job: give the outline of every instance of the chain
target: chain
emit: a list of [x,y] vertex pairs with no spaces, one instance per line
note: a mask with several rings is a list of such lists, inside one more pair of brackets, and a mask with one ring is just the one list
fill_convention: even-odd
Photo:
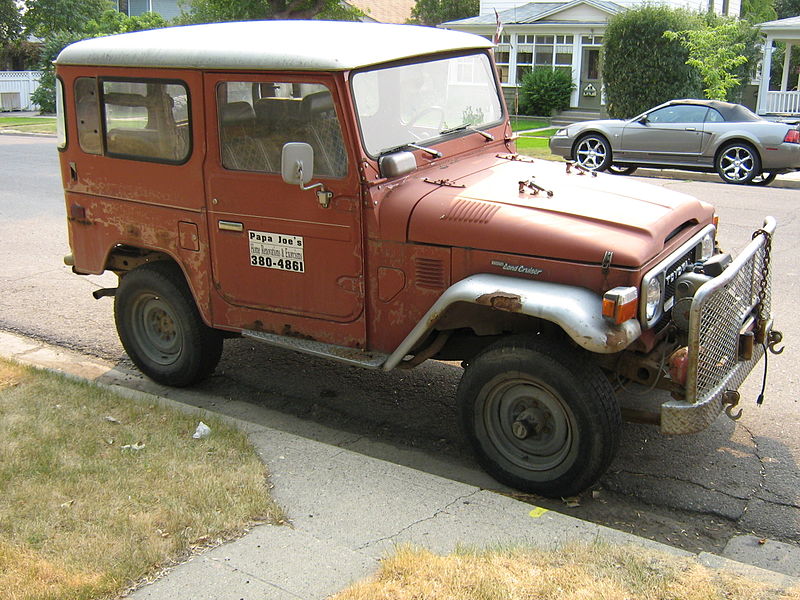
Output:
[[765,238],[764,255],[762,273],[758,295],[758,319],[761,323],[765,322],[769,315],[766,314],[766,295],[768,287],[771,256],[771,234],[767,231],[763,229],[759,229],[753,233],[753,239],[763,234]]

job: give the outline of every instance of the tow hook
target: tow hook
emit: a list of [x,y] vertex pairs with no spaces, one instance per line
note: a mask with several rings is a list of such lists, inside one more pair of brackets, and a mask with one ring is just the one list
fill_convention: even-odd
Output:
[[731,420],[736,421],[741,418],[743,411],[740,407],[734,415],[733,410],[738,404],[740,400],[740,394],[734,390],[728,390],[723,394],[722,401],[723,405],[725,405],[725,413]]
[[777,345],[781,343],[783,339],[782,332],[775,330],[771,330],[769,334],[767,343],[769,351],[773,354],[778,355],[783,353],[785,346],[777,347]]

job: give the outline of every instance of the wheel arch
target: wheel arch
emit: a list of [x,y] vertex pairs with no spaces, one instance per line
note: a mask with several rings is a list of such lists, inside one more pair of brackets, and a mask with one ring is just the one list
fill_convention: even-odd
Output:
[[758,141],[748,136],[741,132],[736,132],[720,140],[715,149],[713,156],[713,165],[716,165],[718,159],[723,149],[724,148],[733,143],[737,143],[744,144],[753,148],[762,164],[763,164],[763,156],[760,150]]
[[549,327],[555,327],[579,346],[591,352],[602,354],[616,353],[626,348],[641,335],[641,326],[635,318],[618,325],[613,324],[602,316],[602,298],[588,289],[550,282],[517,279],[500,275],[478,274],[466,278],[456,283],[445,291],[384,363],[383,370],[389,370],[399,365],[407,355],[414,353],[414,349],[437,329],[452,327],[447,321],[452,317],[448,310],[460,303],[476,305],[496,311],[533,318],[535,322],[547,323]]
[[151,248],[126,244],[115,244],[108,249],[103,269],[114,272],[121,279],[129,272],[148,264],[159,262],[168,262],[174,264],[180,272],[193,298],[201,317],[206,325],[213,327],[210,295],[208,289],[207,277],[196,270],[188,270],[181,257],[176,255],[168,250]]
[[590,135],[596,135],[604,138],[608,145],[608,150],[613,160],[613,149],[611,146],[610,138],[608,133],[599,129],[587,129],[577,133],[570,149],[570,157],[573,161],[575,158],[575,152],[578,145],[581,140]]

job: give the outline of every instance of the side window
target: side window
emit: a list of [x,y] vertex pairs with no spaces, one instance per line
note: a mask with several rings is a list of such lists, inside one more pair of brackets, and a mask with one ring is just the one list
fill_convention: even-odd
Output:
[[689,105],[671,105],[653,112],[648,115],[648,120],[653,123],[704,123],[707,108],[703,106]]
[[184,84],[176,82],[142,81],[124,81],[102,80],[102,98],[106,152],[110,155],[158,162],[181,163],[188,159],[191,149],[191,139],[188,91]]
[[283,145],[288,142],[307,142],[314,150],[314,175],[322,177],[344,177],[347,173],[348,163],[340,126],[330,90],[324,85],[317,84],[278,82],[254,82],[234,81],[220,83],[217,88],[218,119],[220,136],[221,159],[224,167],[233,170],[279,173]]
[[102,154],[102,150],[99,101],[97,90],[97,79],[88,77],[81,77],[76,79],[74,84],[75,102],[79,145],[84,152],[91,154]]
[[721,123],[725,121],[722,115],[715,109],[709,108],[706,118],[706,122],[717,123]]

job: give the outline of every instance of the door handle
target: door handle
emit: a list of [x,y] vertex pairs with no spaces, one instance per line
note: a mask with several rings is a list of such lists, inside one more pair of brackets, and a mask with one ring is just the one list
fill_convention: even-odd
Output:
[[685,128],[685,131],[697,131],[697,128],[693,127],[689,127]]
[[243,224],[239,222],[228,221],[222,220],[218,220],[218,229],[226,231],[243,232]]

